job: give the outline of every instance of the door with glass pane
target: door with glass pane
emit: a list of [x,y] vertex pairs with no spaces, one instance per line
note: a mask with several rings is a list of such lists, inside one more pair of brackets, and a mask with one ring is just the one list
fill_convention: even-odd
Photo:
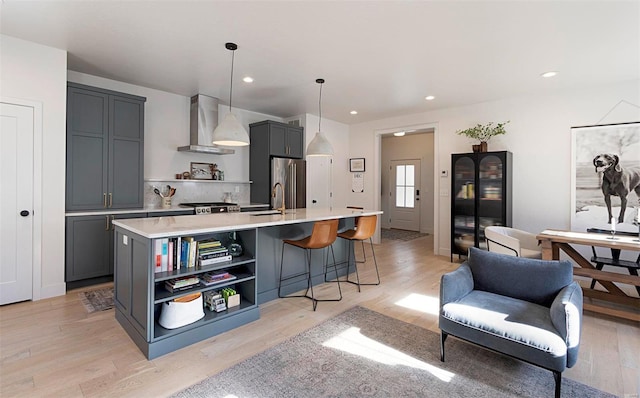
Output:
[[391,199],[389,203],[390,207],[389,215],[391,228],[393,228],[416,231],[420,231],[420,200],[419,196],[420,190],[420,160],[399,160],[390,162],[390,195]]
[[476,208],[475,204],[476,180],[476,163],[473,155],[453,155],[452,156],[452,189],[451,193],[452,201],[452,223],[451,254],[466,255],[469,248],[476,245]]

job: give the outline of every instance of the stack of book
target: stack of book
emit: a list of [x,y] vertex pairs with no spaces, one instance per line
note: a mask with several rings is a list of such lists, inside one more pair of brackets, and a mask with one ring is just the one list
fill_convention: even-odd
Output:
[[200,280],[197,276],[188,276],[186,277],[176,278],[165,281],[165,287],[168,291],[173,293],[190,289],[192,287],[199,284]]
[[214,239],[202,241],[197,242],[197,250],[198,264],[200,267],[222,262],[229,261],[233,258],[229,253],[228,249],[218,240]]
[[218,270],[216,271],[208,272],[200,275],[200,280],[203,285],[208,286],[225,281],[235,280],[237,277],[223,270]]

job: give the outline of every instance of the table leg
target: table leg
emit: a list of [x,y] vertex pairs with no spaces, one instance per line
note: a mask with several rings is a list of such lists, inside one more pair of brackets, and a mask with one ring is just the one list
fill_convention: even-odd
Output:
[[[558,246],[582,268],[592,269],[595,270],[596,268],[570,245],[566,243],[558,243]],[[613,282],[600,280],[596,279],[602,286],[606,288],[609,293],[616,295],[623,296],[627,296],[621,289],[616,286]]]
[[559,250],[558,246],[553,244],[554,243],[549,240],[542,240],[541,242],[542,254],[542,259],[546,260],[550,260],[559,259]]

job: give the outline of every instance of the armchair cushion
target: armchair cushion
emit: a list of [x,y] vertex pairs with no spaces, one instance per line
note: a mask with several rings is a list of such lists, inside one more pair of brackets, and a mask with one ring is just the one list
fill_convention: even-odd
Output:
[[525,301],[486,292],[475,290],[460,300],[443,306],[441,316],[447,321],[444,329],[451,334],[515,357],[527,360],[550,369],[563,370],[566,366],[567,347],[562,336],[558,334],[551,320],[549,308]]

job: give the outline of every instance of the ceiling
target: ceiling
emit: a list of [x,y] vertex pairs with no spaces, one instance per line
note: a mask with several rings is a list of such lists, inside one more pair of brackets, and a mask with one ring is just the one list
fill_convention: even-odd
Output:
[[[285,118],[307,113],[318,115],[318,77],[326,80],[322,90],[322,116],[348,124],[504,98],[640,79],[640,2],[588,1],[496,1],[437,2],[431,1],[360,2],[332,1],[260,2],[181,1],[1,1],[0,33],[68,51],[68,69],[187,96],[199,93],[217,97],[228,104],[231,62],[231,52],[225,49],[224,42],[236,42],[233,106]],[[539,74],[552,70],[560,72],[555,78],[543,79]],[[247,74],[256,80],[249,85],[240,80]],[[436,97],[432,102],[424,99],[428,94]]]

